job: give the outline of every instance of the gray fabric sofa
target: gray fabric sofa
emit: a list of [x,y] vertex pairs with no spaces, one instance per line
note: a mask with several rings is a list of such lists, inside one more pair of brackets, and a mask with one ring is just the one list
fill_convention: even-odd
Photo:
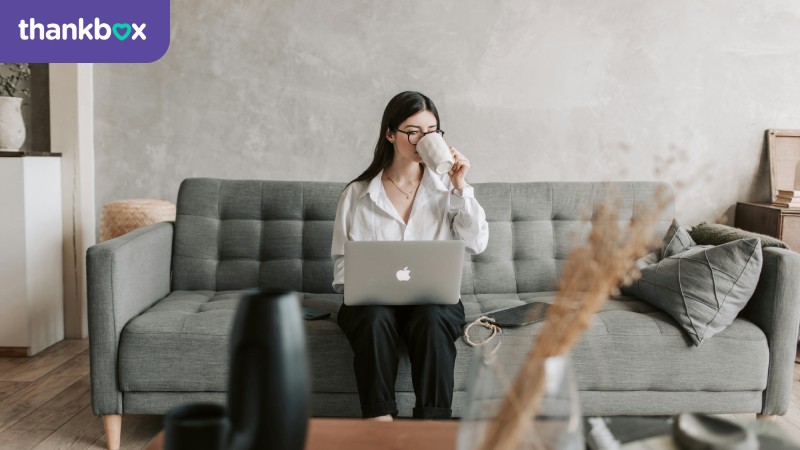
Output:
[[[258,287],[294,290],[302,294],[304,304],[332,312],[331,319],[305,323],[313,378],[312,412],[317,416],[360,416],[350,346],[334,321],[342,297],[333,292],[330,253],[333,219],[343,183],[188,179],[180,186],[175,223],[160,223],[91,247],[87,253],[88,275],[92,402],[95,415],[162,413],[185,401],[225,401],[229,334],[238,297],[245,290]],[[785,414],[789,404],[800,311],[800,255],[785,249],[765,248],[762,274],[755,295],[732,325],[697,348],[669,316],[633,298],[621,296],[608,300],[574,350],[572,356],[584,414],[670,414],[682,412]],[[487,250],[478,256],[466,255],[461,293],[468,321],[496,310],[536,300],[553,300],[560,269],[572,245],[592,226],[587,218],[594,205],[614,192],[621,197],[623,220],[635,216],[663,184],[646,182],[590,183],[492,183],[475,185],[475,194],[486,211],[491,236]],[[454,415],[463,412],[469,360],[475,351],[459,339],[455,374]],[[503,349],[524,356],[540,325],[505,330]],[[400,415],[409,415],[414,398],[407,358],[402,361],[396,386]],[[660,220],[655,235],[663,235],[675,214],[671,206]]]

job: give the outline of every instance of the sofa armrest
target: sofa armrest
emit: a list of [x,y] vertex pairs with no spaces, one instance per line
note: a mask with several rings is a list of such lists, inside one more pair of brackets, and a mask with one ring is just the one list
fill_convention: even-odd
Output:
[[118,384],[117,367],[117,355],[121,333],[125,325],[133,318],[169,293],[173,232],[173,223],[163,222],[139,229],[114,239],[90,247],[87,252],[87,282],[91,384],[93,412],[97,415],[122,414],[123,410],[121,391]]
[[766,246],[763,250],[763,264],[757,288],[747,305],[740,315],[754,323],[762,329],[766,336],[769,347],[769,370],[766,389],[764,393],[761,415],[783,415],[787,411],[791,398],[794,365],[800,321],[800,254],[784,249]]

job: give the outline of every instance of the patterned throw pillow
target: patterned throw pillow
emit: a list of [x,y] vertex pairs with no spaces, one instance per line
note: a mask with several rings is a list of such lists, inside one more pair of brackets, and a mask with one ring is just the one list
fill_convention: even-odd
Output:
[[676,221],[673,221],[662,242],[661,253],[661,259],[669,257],[682,252],[692,247],[697,246],[697,243],[692,238],[684,227],[680,226]]
[[696,244],[683,227],[673,224],[664,239],[661,251],[662,260],[645,267],[640,266],[641,278],[622,288],[623,292],[636,297],[660,309],[671,316],[689,336],[696,346],[725,329],[745,306],[755,290],[761,272],[762,260],[761,244],[758,238],[741,239],[717,246],[701,246]]

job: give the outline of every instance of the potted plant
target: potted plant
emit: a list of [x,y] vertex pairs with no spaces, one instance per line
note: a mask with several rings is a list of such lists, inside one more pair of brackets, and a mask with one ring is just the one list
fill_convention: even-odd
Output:
[[30,90],[22,86],[23,82],[29,80],[31,75],[29,64],[2,64],[0,68],[0,151],[18,151],[25,141],[25,126],[21,111],[22,98],[16,96],[20,94],[29,96]]

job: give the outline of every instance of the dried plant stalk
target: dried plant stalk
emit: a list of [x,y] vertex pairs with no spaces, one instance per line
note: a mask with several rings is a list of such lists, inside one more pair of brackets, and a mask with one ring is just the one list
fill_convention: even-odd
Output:
[[586,243],[576,247],[571,251],[565,264],[556,297],[548,312],[543,327],[510,389],[504,397],[497,417],[488,424],[480,446],[480,450],[511,450],[515,448],[537,408],[543,392],[545,379],[544,363],[547,358],[567,354],[591,322],[593,316],[611,294],[616,292],[619,285],[639,275],[635,271],[635,261],[649,251],[653,226],[670,198],[664,191],[658,191],[650,208],[621,227],[618,216],[619,206],[615,203],[606,203],[599,206],[593,219],[593,226]]

